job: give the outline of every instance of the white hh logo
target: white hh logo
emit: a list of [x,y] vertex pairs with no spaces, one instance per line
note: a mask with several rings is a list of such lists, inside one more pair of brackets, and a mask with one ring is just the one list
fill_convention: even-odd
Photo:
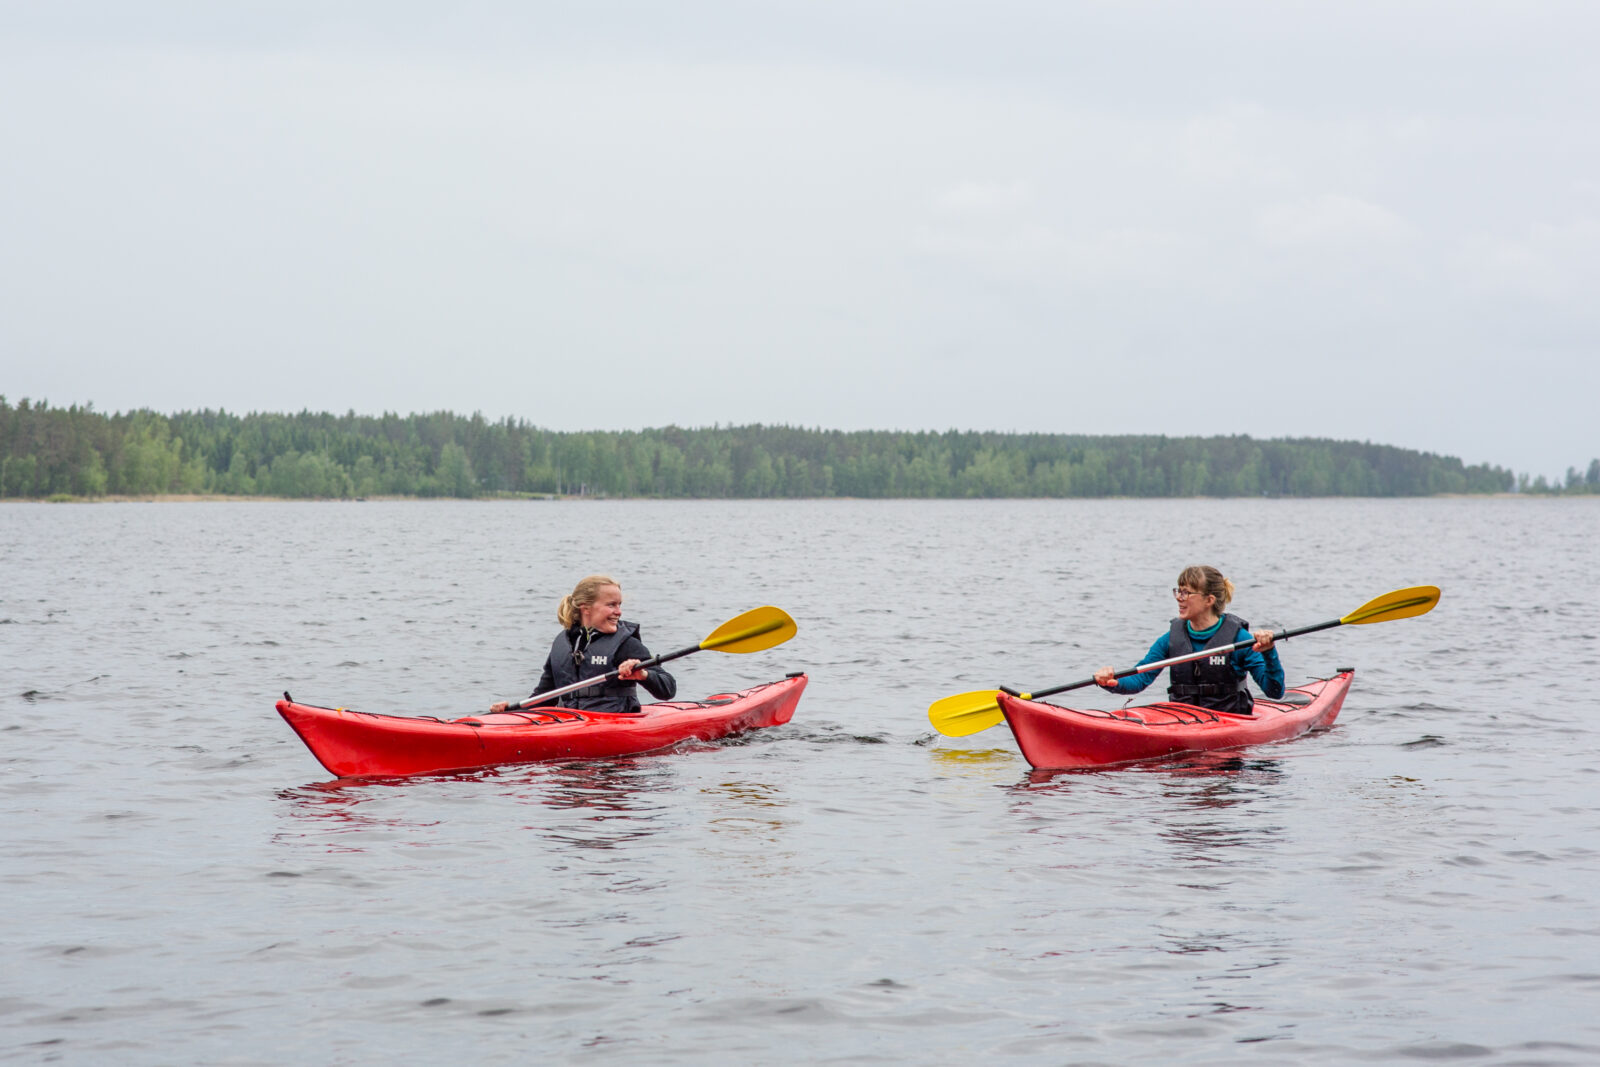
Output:
[[600,666],[604,665],[608,662],[608,658],[603,655],[591,655],[590,660],[591,665]]
[[1227,662],[1227,655],[1216,655],[1209,657],[1208,662],[1211,666],[1224,666]]

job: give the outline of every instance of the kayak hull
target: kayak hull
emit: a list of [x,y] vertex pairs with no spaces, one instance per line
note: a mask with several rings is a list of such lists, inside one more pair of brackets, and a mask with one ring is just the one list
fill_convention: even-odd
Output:
[[784,724],[791,719],[808,679],[802,673],[777,681],[695,702],[669,702],[646,705],[636,714],[615,714],[550,707],[448,720],[398,716],[303,705],[284,698],[276,703],[277,710],[325,768],[338,777],[394,777],[467,770],[497,765],[567,759],[597,759],[653,752],[689,740],[709,741],[754,729]]
[[1160,703],[1111,711],[1073,709],[999,693],[998,702],[1025,758],[1037,770],[1085,768],[1171,756],[1187,752],[1229,749],[1290,739],[1334,723],[1353,679],[1353,671],[1346,671],[1287,690],[1282,700],[1255,699],[1255,714],[1246,716],[1214,711],[1180,703]]

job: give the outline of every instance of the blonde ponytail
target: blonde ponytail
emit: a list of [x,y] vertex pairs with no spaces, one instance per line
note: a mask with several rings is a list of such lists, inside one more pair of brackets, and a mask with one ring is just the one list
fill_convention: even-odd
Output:
[[557,608],[557,617],[563,629],[569,629],[579,621],[582,609],[596,602],[601,589],[607,586],[617,586],[620,590],[620,584],[610,576],[596,574],[587,576],[579,581],[571,593],[560,599]]

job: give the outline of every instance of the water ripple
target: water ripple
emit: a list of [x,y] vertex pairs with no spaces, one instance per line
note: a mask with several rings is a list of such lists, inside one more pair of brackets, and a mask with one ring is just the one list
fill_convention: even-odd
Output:
[[[0,586],[0,790],[7,982],[0,984],[0,1056],[20,1061],[260,1063],[414,1061],[650,1063],[1359,1063],[1586,1064],[1600,1061],[1600,1028],[1589,1006],[1600,987],[1600,809],[1592,608],[1600,501],[750,502],[243,504],[0,508],[0,535],[14,566]],[[750,605],[780,603],[801,623],[793,642],[757,656],[691,656],[674,664],[685,695],[712,693],[806,669],[812,683],[791,725],[636,759],[507,767],[405,780],[330,781],[271,709],[278,692],[367,710],[454,716],[527,689],[548,645],[554,596],[591,569],[616,571],[655,648],[679,648]],[[1446,596],[1426,619],[1334,630],[1283,646],[1291,678],[1357,665],[1356,687],[1334,728],[1286,744],[1094,771],[1031,772],[1003,726],[958,740],[929,732],[926,704],[949,693],[1012,681],[1039,688],[1140,656],[1164,623],[1177,568],[1203,558],[1236,576],[1245,617],[1284,627],[1336,616],[1390,588],[1434,580]],[[574,526],[607,530],[575,556]],[[1556,647],[1579,658],[1551,669]]]

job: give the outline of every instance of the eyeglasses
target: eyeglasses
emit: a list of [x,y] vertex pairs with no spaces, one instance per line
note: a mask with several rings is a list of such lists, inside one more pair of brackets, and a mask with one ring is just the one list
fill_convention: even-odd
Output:
[[1171,592],[1177,600],[1184,600],[1193,597],[1209,595],[1179,587],[1174,587]]

